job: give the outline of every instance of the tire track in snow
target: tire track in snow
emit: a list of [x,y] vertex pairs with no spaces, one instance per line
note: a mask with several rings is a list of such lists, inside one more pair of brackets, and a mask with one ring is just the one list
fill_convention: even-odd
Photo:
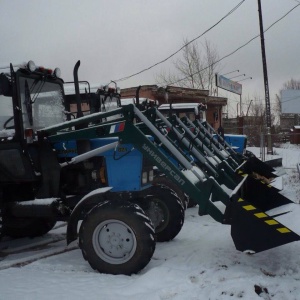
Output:
[[48,234],[44,236],[31,239],[26,238],[22,239],[10,239],[1,243],[0,244],[0,271],[5,269],[12,268],[16,268],[25,266],[34,262],[40,260],[53,256],[72,251],[79,248],[77,244],[72,246],[62,245],[62,243],[66,243],[66,233],[55,233],[55,231],[59,231],[67,225],[63,223],[61,224],[57,224]]
[[52,252],[50,254],[49,252],[44,254],[41,253],[33,256],[26,259],[20,259],[20,261],[14,261],[10,263],[5,264],[2,266],[0,266],[0,271],[3,270],[10,268],[18,268],[23,267],[34,262],[54,256],[64,253],[79,249],[77,245],[73,245],[75,246],[67,247],[60,247]]

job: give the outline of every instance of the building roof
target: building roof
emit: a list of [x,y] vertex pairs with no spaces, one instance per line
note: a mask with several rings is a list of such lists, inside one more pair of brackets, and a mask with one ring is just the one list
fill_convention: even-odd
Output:
[[[153,95],[150,97],[158,100],[162,103],[166,102],[165,98],[167,90],[168,96],[168,102],[173,101],[174,103],[183,102],[191,102],[202,103],[212,105],[224,106],[227,105],[227,98],[223,97],[210,96],[208,90],[204,90],[182,87],[174,86],[160,87],[156,85],[145,85],[140,87],[140,93],[149,91]],[[125,98],[134,97],[138,87],[132,87],[128,88],[122,89],[121,95]]]

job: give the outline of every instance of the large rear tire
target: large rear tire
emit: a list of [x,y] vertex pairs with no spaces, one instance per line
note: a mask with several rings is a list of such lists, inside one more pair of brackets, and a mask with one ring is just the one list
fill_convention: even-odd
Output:
[[91,209],[85,216],[80,227],[79,238],[79,245],[82,251],[84,257],[89,263],[92,268],[102,273],[131,275],[140,271],[148,264],[154,252],[156,243],[154,229],[150,220],[139,206],[135,204],[127,202],[111,201],[106,201]]
[[175,238],[180,231],[183,225],[184,221],[184,207],[181,201],[174,191],[164,185],[155,185],[150,188],[148,192],[148,196],[144,197],[146,201],[143,201],[145,207],[143,207],[146,213],[154,224],[156,237],[158,242],[164,242],[169,241]]

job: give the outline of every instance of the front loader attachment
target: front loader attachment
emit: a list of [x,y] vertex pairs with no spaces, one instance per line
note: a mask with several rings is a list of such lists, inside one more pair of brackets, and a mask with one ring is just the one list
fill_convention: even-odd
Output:
[[[282,195],[275,189],[246,175],[243,181],[232,194],[230,198],[231,202],[226,208],[225,215],[226,222],[231,223],[231,235],[237,250],[244,252],[255,253],[270,249],[281,245],[300,240],[300,236],[274,218],[280,215],[271,216],[267,211],[293,202]],[[280,214],[288,213],[288,211]]]
[[[147,115],[131,104],[115,110],[104,113],[98,113],[44,129],[39,136],[43,138],[47,137],[52,143],[63,141],[117,137],[120,144],[132,144],[138,150],[162,173],[182,190],[187,196],[199,205],[199,215],[207,214],[220,223],[231,225],[231,233],[236,248],[240,251],[258,252],[299,240],[300,236],[276,220],[268,211],[274,208],[280,207],[293,202],[279,193],[277,189],[263,181],[253,177],[241,169],[235,170],[229,162],[228,165],[225,149],[220,155],[219,159],[210,153],[209,144],[204,145],[193,143],[199,137],[189,136],[189,130],[180,131],[160,117],[163,127],[157,126],[156,115]],[[123,116],[118,120],[97,123],[97,119],[103,119],[114,114]],[[85,128],[73,131],[64,129],[76,127],[80,122],[91,124]],[[176,136],[170,134],[163,129],[171,128]],[[225,207],[225,213],[219,207],[220,201]],[[135,118],[141,121],[142,125],[136,123]],[[191,157],[185,154],[184,150],[188,150]],[[231,185],[229,180],[225,181],[226,177],[232,181]],[[222,160],[221,154],[225,156]]]
[[[234,159],[239,165],[246,161],[243,165],[245,172],[249,174],[257,174],[261,176],[270,181],[274,178],[279,177],[273,172],[277,171],[272,167],[258,159],[255,155],[248,151],[246,151],[247,155],[243,155],[235,151],[225,140],[222,136],[218,134],[210,124],[206,122],[200,122],[199,120],[195,120],[193,123],[196,128],[199,129],[210,142],[212,144],[216,145],[219,149],[228,153],[232,159]],[[191,122],[188,123],[191,124]]]
[[193,122],[186,117],[180,119],[174,115],[169,118],[172,123],[172,131],[174,127],[184,129],[184,137],[188,138],[192,147],[197,147],[205,156],[216,157],[223,162],[226,161],[227,164],[237,171],[241,170],[243,172],[251,175],[258,179],[263,180],[268,183],[270,183],[279,176],[274,173],[275,169],[258,159],[255,155],[248,151],[247,150],[247,155],[243,155],[237,152],[219,135],[217,139],[213,136],[217,134],[212,127],[208,124],[203,125],[198,119]]
[[247,180],[244,182],[240,193],[242,197],[256,206],[260,209],[266,211],[270,210],[274,208],[288,204],[293,203],[293,202],[281,194],[277,189],[261,180],[256,179],[251,176],[247,176]]
[[250,251],[255,253],[270,249],[281,245],[300,240],[300,236],[287,227],[283,225],[267,214],[254,206],[242,198],[234,197],[230,208],[231,212],[231,235],[237,250],[244,252]]

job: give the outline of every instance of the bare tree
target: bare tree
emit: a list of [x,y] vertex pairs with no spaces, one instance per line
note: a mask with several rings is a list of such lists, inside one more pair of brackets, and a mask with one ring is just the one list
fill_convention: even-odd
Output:
[[280,116],[282,107],[281,106],[281,99],[279,95],[277,93],[275,97],[275,102],[273,106],[274,112],[277,116]]
[[300,80],[296,80],[292,78],[291,79],[284,83],[283,86],[282,90],[291,89],[300,90]]
[[173,62],[176,71],[175,72],[176,74],[171,73],[167,73],[163,71],[160,74],[156,75],[156,80],[159,84],[164,85],[170,85],[175,84],[178,86],[191,88],[198,89],[206,89],[210,91],[210,95],[212,93],[214,82],[214,74],[217,72],[219,56],[217,51],[215,47],[206,39],[201,48],[195,43],[188,44],[188,40],[184,38],[183,45],[187,45],[182,49],[182,57]]
[[[260,138],[261,132],[266,132],[266,116],[265,111],[266,107],[263,99],[262,99],[257,95],[250,98],[244,100],[244,104],[246,105],[247,109],[245,116],[243,118],[243,131],[248,137],[249,145],[256,146],[260,146]],[[274,124],[276,117],[276,113],[275,115],[273,111],[271,114],[271,124]],[[272,127],[271,130],[274,134],[274,127]]]

